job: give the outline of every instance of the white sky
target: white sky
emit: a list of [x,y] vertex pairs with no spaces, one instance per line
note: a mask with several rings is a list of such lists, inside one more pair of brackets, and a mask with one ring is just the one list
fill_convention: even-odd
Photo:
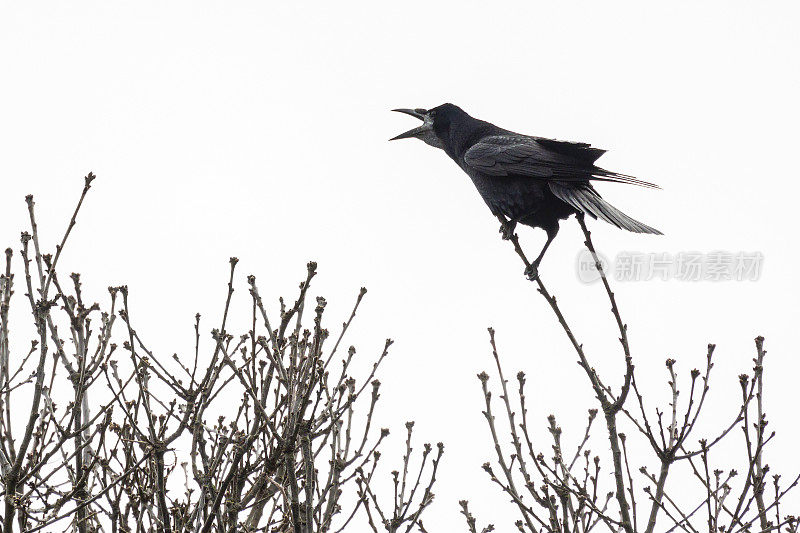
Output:
[[[511,526],[479,464],[491,458],[476,373],[491,366],[486,326],[495,326],[509,377],[522,368],[529,374],[531,416],[544,428],[546,414],[556,412],[569,440],[579,437],[585,409],[593,406],[586,380],[546,304],[521,274],[523,268],[467,177],[441,152],[416,141],[389,143],[385,140],[415,125],[412,118],[389,112],[394,107],[432,107],[449,100],[480,118],[523,133],[590,142],[609,151],[601,165],[662,184],[663,192],[608,185],[599,190],[618,207],[665,232],[665,237],[638,236],[593,222],[595,245],[603,252],[760,251],[766,259],[758,282],[644,282],[615,284],[630,334],[640,381],[654,388],[654,400],[666,399],[664,359],[675,357],[682,372],[703,364],[706,342],[719,344],[707,422],[716,429],[732,414],[738,374],[752,367],[753,336],[767,337],[767,414],[778,435],[766,459],[787,478],[798,470],[795,447],[800,435],[796,422],[798,288],[796,232],[797,162],[800,81],[798,11],[793,2],[678,2],[646,8],[639,2],[316,2],[0,3],[0,244],[18,249],[18,232],[26,228],[25,193],[35,193],[45,243],[51,250],[63,230],[88,170],[98,175],[61,265],[62,272],[82,271],[88,292],[100,301],[108,285],[129,284],[137,329],[162,354],[191,354],[193,313],[206,315],[206,331],[216,324],[224,295],[229,255],[241,257],[238,299],[243,317],[248,308],[244,275],[256,273],[264,295],[293,297],[307,260],[320,262],[316,291],[328,298],[331,328],[344,319],[361,285],[370,290],[351,338],[364,358],[377,354],[385,336],[397,340],[383,371],[381,424],[394,430],[389,450],[400,450],[404,419],[415,419],[418,439],[444,441],[447,447],[434,506],[424,516],[431,531],[445,531],[459,520],[457,500],[468,497],[480,520]],[[581,246],[580,228],[570,219],[548,253],[540,272],[558,298],[595,365],[608,376],[621,369],[616,338],[601,288],[578,282],[574,263]],[[532,256],[543,241],[543,232],[521,228],[522,239]],[[399,452],[384,457],[399,463]]]

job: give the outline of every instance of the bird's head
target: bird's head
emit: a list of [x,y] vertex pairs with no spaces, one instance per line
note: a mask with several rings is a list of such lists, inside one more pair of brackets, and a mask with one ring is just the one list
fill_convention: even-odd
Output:
[[409,138],[417,138],[434,147],[444,149],[443,139],[447,139],[447,134],[450,128],[451,119],[456,112],[464,113],[457,106],[448,103],[428,110],[419,108],[415,109],[394,109],[394,111],[406,114],[414,117],[422,121],[422,125],[407,131],[389,140],[395,140]]

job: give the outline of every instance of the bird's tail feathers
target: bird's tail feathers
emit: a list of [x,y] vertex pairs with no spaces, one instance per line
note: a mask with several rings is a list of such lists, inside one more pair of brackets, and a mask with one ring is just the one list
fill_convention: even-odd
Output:
[[592,180],[629,184],[636,185],[648,188],[661,189],[659,185],[639,179],[633,176],[606,170],[599,167],[594,167],[594,171],[592,173]]
[[577,210],[594,218],[599,218],[621,229],[636,233],[663,235],[660,231],[630,217],[607,202],[590,186],[579,187],[562,185],[556,182],[550,182],[550,188],[554,195]]

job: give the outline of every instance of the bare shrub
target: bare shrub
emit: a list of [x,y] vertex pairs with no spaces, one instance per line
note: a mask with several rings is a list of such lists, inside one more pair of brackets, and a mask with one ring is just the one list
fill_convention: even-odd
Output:
[[[619,337],[625,370],[618,390],[608,385],[595,370],[555,300],[538,276],[533,279],[572,345],[598,404],[588,411],[588,420],[575,450],[565,450],[562,444],[562,430],[553,414],[548,417],[549,451],[536,444],[529,416],[525,373],[518,372],[512,391],[503,372],[492,328],[488,329],[500,400],[500,415],[496,414],[489,374],[483,372],[478,375],[485,403],[484,413],[496,458],[482,465],[492,483],[508,496],[519,512],[515,525],[519,531],[576,533],[587,532],[597,527],[624,533],[682,530],[688,533],[708,532],[798,531],[798,519],[780,507],[781,499],[800,482],[800,475],[784,484],[779,475],[768,476],[772,468],[764,461],[765,448],[775,435],[768,431],[763,399],[765,350],[762,337],[756,338],[753,372],[739,376],[741,397],[728,403],[733,407],[730,421],[723,423],[717,434],[698,438],[695,430],[707,398],[715,345],[708,345],[704,370],[692,369],[685,381],[689,396],[682,406],[678,403],[681,389],[673,358],[666,361],[671,401],[667,407],[650,412],[644,394],[637,386],[627,330],[583,219],[578,218],[611,306],[611,312]],[[746,467],[746,472],[737,472],[732,458],[713,459],[712,454],[738,427],[744,436],[744,446],[738,462]],[[628,454],[631,438],[639,438],[650,455],[633,457]],[[599,434],[609,445],[596,455],[587,447],[592,434]],[[467,501],[461,501],[469,532],[476,533],[476,520],[469,511]],[[667,483],[674,465],[688,464],[688,474]],[[514,234],[510,240],[527,269],[530,265]],[[632,437],[620,431],[622,423],[631,426]],[[692,484],[701,498],[689,502]],[[659,470],[650,472],[645,463],[655,461]],[[610,476],[602,474],[605,462],[610,462]],[[601,430],[595,422],[599,415],[604,424]],[[495,416],[499,416],[506,422],[501,427]],[[631,392],[635,406],[629,408]]]
[[[434,498],[432,490],[443,447],[433,456],[427,443],[418,466],[413,466],[411,442],[413,423],[407,423],[407,447],[403,461],[400,496],[391,515],[381,509],[373,482],[380,457],[379,448],[390,431],[373,427],[373,417],[380,395],[379,368],[393,342],[388,339],[365,376],[354,376],[355,347],[343,344],[366,290],[361,288],[349,317],[333,337],[325,325],[326,300],[308,293],[317,268],[310,262],[293,305],[282,301],[274,316],[260,296],[255,276],[247,276],[251,322],[246,333],[232,334],[228,318],[233,300],[237,259],[231,258],[227,294],[219,321],[208,339],[197,314],[192,355],[164,357],[136,331],[126,286],[110,287],[106,305],[86,302],[78,273],[65,280],[57,274],[58,262],[94,176],[88,175],[76,209],[53,256],[41,250],[32,195],[27,197],[31,231],[21,234],[25,294],[38,335],[22,350],[10,342],[9,311],[14,293],[13,252],[8,248],[0,289],[0,448],[4,502],[2,531],[50,531],[67,528],[83,533],[93,531],[278,531],[309,532],[340,531],[359,520],[391,532],[421,527],[420,516]],[[397,490],[398,473],[392,475]]]

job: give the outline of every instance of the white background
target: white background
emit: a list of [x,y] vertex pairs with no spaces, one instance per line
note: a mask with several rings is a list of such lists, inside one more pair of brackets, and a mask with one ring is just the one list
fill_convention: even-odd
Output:
[[[404,419],[415,419],[418,438],[447,444],[435,504],[424,517],[431,532],[462,528],[456,501],[468,497],[481,522],[491,520],[506,531],[511,525],[505,504],[479,467],[492,453],[480,412],[482,399],[475,374],[491,365],[486,326],[495,326],[509,377],[523,368],[529,376],[531,416],[541,428],[548,413],[556,411],[568,442],[577,440],[592,395],[567,341],[541,297],[522,276],[522,266],[466,176],[441,152],[414,140],[389,143],[385,140],[416,125],[410,117],[388,112],[394,107],[432,107],[449,100],[480,118],[522,133],[585,141],[610,150],[601,166],[662,184],[663,192],[609,184],[599,189],[616,206],[665,232],[665,237],[632,235],[595,221],[595,246],[610,258],[619,252],[760,251],[765,257],[759,282],[617,282],[618,301],[629,327],[639,379],[656,401],[667,402],[665,358],[677,358],[679,372],[703,365],[706,343],[717,342],[718,357],[705,428],[711,434],[734,415],[738,374],[750,370],[755,335],[767,337],[767,414],[778,435],[766,459],[786,479],[797,473],[797,300],[797,158],[800,81],[798,15],[792,2],[706,2],[644,8],[641,3],[462,2],[224,2],[3,3],[0,14],[0,244],[16,248],[27,219],[24,194],[35,194],[45,246],[52,250],[66,224],[88,170],[98,175],[64,257],[61,272],[82,271],[89,295],[105,302],[107,285],[129,284],[136,328],[159,353],[191,355],[193,313],[203,312],[206,332],[219,321],[230,255],[241,258],[237,298],[242,317],[248,311],[244,274],[254,273],[270,303],[281,293],[291,299],[310,259],[320,262],[315,290],[329,299],[329,325],[334,329],[348,312],[360,285],[370,288],[352,337],[366,366],[388,335],[397,341],[382,373],[381,423],[394,431],[385,460],[398,462]],[[544,281],[558,297],[595,366],[611,380],[622,370],[616,336],[600,286],[579,283],[574,266],[582,241],[576,222],[566,221],[541,268]],[[532,256],[543,241],[543,232],[521,227],[522,241]]]

